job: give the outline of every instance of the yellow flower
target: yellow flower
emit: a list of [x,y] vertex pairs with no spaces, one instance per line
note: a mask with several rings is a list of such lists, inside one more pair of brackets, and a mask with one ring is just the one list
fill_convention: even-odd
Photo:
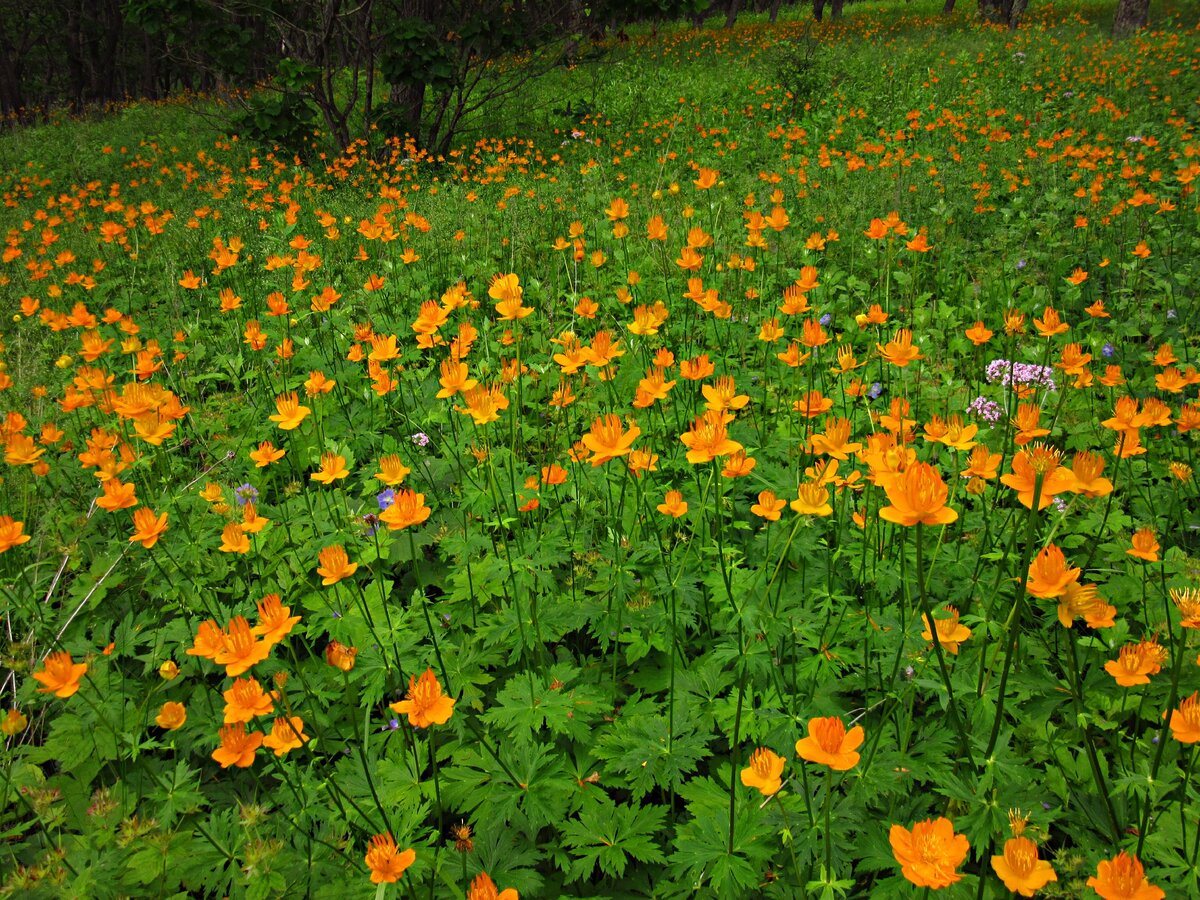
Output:
[[176,730],[186,722],[186,709],[184,705],[178,702],[169,701],[164,703],[155,719],[156,725],[166,730]]
[[759,747],[749,757],[749,766],[741,771],[740,775],[743,785],[757,789],[765,796],[771,796],[779,791],[782,786],[781,775],[785,766],[785,759],[767,748]]

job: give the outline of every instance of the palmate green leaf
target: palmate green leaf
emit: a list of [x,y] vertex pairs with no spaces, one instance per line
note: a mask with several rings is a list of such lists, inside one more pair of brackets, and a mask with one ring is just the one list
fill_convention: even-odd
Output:
[[550,668],[547,681],[540,676],[513,675],[498,694],[484,717],[484,721],[513,734],[520,732],[535,733],[547,726],[553,733],[583,740],[589,736],[592,722],[605,708],[601,693],[595,688],[586,684],[575,684],[581,671],[568,665],[557,665]]
[[156,778],[156,785],[148,793],[149,800],[159,804],[156,818],[167,828],[180,816],[194,812],[204,807],[207,803],[204,794],[199,788],[198,772],[190,768],[183,760],[179,760],[173,769],[159,774]]
[[637,800],[656,788],[678,791],[697,768],[697,763],[709,755],[706,737],[692,731],[677,714],[675,722],[676,732],[672,740],[667,716],[655,713],[628,713],[628,706],[612,727],[600,736],[594,749],[595,756],[607,761],[605,769],[608,774],[620,778]]
[[688,809],[692,817],[677,828],[674,850],[669,861],[672,877],[691,883],[696,890],[709,889],[719,897],[747,897],[755,895],[761,874],[779,845],[775,835],[763,825],[763,813],[758,803],[743,803],[738,806],[731,854],[729,846],[728,788],[708,778],[698,778],[691,781],[681,795],[689,800]]
[[652,836],[662,831],[665,809],[658,806],[617,805],[606,796],[602,795],[585,804],[577,817],[564,826],[562,839],[575,859],[568,873],[568,882],[590,877],[597,865],[606,876],[622,877],[631,858],[644,863],[660,863],[666,860]]

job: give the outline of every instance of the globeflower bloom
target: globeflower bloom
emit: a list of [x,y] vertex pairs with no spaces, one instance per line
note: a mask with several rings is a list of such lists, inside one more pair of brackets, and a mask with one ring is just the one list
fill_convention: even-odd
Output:
[[605,416],[598,417],[593,423],[589,432],[582,437],[582,441],[586,448],[592,452],[589,461],[594,468],[608,461],[629,454],[634,441],[642,432],[635,424],[626,431],[619,416],[611,413]]
[[804,760],[828,766],[835,771],[847,771],[857,765],[861,757],[857,751],[866,736],[861,726],[854,726],[848,732],[839,716],[811,718],[808,723],[808,736],[796,742],[796,753]]
[[342,545],[338,544],[324,548],[319,552],[317,574],[322,576],[322,585],[330,586],[351,575],[357,570],[359,564],[350,562],[345,550]]
[[886,477],[882,481],[890,505],[881,509],[879,515],[883,520],[906,526],[918,524],[944,525],[957,521],[958,513],[945,505],[949,491],[939,472],[928,463],[918,462],[902,472]]
[[418,678],[410,675],[410,686],[405,700],[389,705],[394,712],[408,715],[410,724],[420,728],[426,728],[433,724],[445,724],[451,717],[456,700],[443,694],[441,686],[430,667]]
[[70,697],[79,690],[81,680],[88,670],[87,663],[73,663],[70,653],[64,652],[55,652],[46,657],[41,670],[33,674],[33,678],[45,686],[37,689],[41,693],[51,693],[60,698]]
[[364,863],[371,872],[371,881],[376,884],[396,882],[406,869],[412,865],[416,857],[415,850],[410,848],[400,852],[392,836],[389,831],[388,833],[371,837],[371,844],[364,858]]
[[245,724],[241,722],[221,727],[219,734],[221,745],[212,753],[212,758],[224,768],[232,766],[246,768],[252,765],[256,751],[261,746],[264,735],[258,731],[247,733]]
[[311,412],[311,409],[299,403],[298,393],[293,391],[276,397],[277,414],[269,416],[269,420],[276,422],[282,430],[292,430],[298,427]]
[[996,855],[991,858],[992,868],[1008,890],[1026,897],[1031,897],[1049,882],[1057,880],[1057,875],[1049,862],[1039,858],[1037,845],[1031,840],[1020,835],[1006,841],[1002,855]]
[[387,525],[390,530],[398,530],[422,523],[428,519],[431,514],[431,509],[424,504],[424,494],[418,493],[411,490],[403,490],[394,495],[392,503],[380,514],[379,519]]
[[186,722],[186,709],[184,705],[178,702],[169,701],[164,703],[155,719],[155,725],[166,730],[176,730]]
[[1137,858],[1121,851],[1112,860],[1102,860],[1098,865],[1097,875],[1088,878],[1087,884],[1104,900],[1162,900],[1166,896],[1163,890],[1148,883],[1145,879],[1143,866]]
[[23,533],[24,523],[7,516],[0,516],[0,554],[14,547],[31,541],[31,536]]
[[149,507],[140,507],[133,513],[134,533],[129,539],[130,542],[141,542],[144,548],[149,549],[155,545],[160,537],[167,529],[168,513],[157,515]]
[[964,835],[954,833],[953,826],[949,819],[942,817],[915,823],[911,831],[897,824],[891,827],[889,838],[895,859],[900,863],[903,876],[915,886],[939,889],[947,887],[961,880],[961,875],[956,870],[969,852],[969,843]]
[[1057,546],[1051,543],[1041,550],[1030,564],[1026,588],[1027,592],[1032,596],[1044,599],[1057,598],[1065,593],[1069,585],[1078,581],[1082,569],[1068,567],[1064,554]]
[[467,896],[467,900],[519,900],[519,894],[515,889],[509,888],[502,891],[498,890],[494,882],[486,872],[481,872],[471,883]]
[[1195,692],[1182,701],[1177,709],[1172,711],[1169,724],[1174,738],[1181,743],[1190,744],[1200,742],[1200,692]]
[[743,785],[757,789],[765,796],[771,796],[779,791],[782,786],[781,775],[785,766],[785,759],[767,748],[759,747],[749,757],[749,766],[743,769],[740,774]]
[[[959,649],[959,644],[967,640],[971,635],[971,630],[959,622],[959,611],[954,607],[945,607],[949,615],[944,618],[935,619],[939,644],[944,650],[956,656]],[[932,634],[928,617],[923,616],[924,629],[921,636],[924,640],[932,641]]]

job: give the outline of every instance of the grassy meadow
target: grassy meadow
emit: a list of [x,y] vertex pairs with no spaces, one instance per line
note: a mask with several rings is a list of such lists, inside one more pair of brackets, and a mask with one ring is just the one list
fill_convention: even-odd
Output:
[[57,122],[0,136],[0,446],[0,661],[0,895],[16,897],[738,898],[1043,897],[1154,898],[1200,896],[1200,637],[1197,324],[1200,320],[1200,18],[1196,5],[1153,6],[1151,29],[1117,45],[1106,38],[1115,4],[1035,4],[1014,33],[919,2],[853,5],[840,23],[742,16],[735,27],[634,29],[474,121],[459,150],[438,159],[382,135],[348,149],[255,147],[220,130],[220,110],[199,101],[132,106],[99,120]]

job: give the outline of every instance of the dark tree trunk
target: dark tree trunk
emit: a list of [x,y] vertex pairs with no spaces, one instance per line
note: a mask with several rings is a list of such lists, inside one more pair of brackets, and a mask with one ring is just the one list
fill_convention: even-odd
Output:
[[813,11],[815,20],[819,22],[823,20],[823,13],[825,4],[825,0],[813,0]]
[[831,0],[831,20],[837,20],[842,17],[844,0]]
[[955,5],[955,0],[945,0],[945,3],[943,7],[942,14],[947,16],[953,13]]
[[1119,0],[1112,28],[1112,37],[1117,39],[1127,37],[1145,26],[1148,21],[1148,14],[1149,0]]
[[772,0],[769,12],[769,20],[771,24],[775,24],[782,4],[782,0]]
[[740,10],[741,0],[729,0],[727,10],[725,24],[725,28],[732,28],[736,22],[737,17]]
[[1008,25],[1010,31],[1015,31],[1024,12],[1027,6],[1028,0],[1012,0],[1011,7],[1008,14]]

